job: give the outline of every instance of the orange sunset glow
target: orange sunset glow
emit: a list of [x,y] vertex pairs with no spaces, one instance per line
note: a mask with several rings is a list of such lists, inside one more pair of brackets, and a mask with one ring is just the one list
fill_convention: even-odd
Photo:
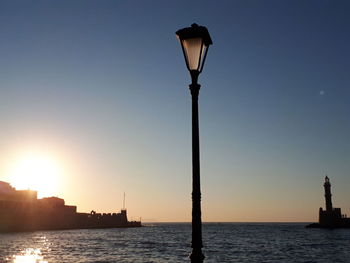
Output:
[[53,157],[46,155],[38,153],[28,153],[20,156],[11,163],[9,169],[8,174],[9,180],[14,187],[18,189],[27,189],[34,190],[38,191],[38,196],[41,197],[53,196],[57,194],[58,186],[60,180],[61,172],[61,168],[58,163]]

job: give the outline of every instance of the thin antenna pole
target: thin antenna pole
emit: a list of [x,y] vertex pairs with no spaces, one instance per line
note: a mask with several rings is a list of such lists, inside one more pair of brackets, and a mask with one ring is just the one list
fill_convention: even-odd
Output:
[[123,210],[125,210],[125,192],[124,192],[123,205]]

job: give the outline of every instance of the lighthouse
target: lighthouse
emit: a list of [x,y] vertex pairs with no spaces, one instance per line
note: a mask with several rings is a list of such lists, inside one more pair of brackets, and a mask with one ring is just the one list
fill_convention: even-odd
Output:
[[328,176],[327,177],[326,175],[325,180],[323,187],[324,185],[325,194],[326,210],[328,212],[332,212],[332,209],[333,211],[331,196],[332,198],[331,189],[331,184],[330,184]]
[[350,228],[350,218],[347,218],[346,215],[342,215],[341,212],[341,208],[333,208],[332,201],[331,186],[330,181],[327,175],[326,174],[325,178],[323,186],[324,186],[324,192],[326,209],[324,211],[322,207],[319,208],[319,222],[317,223],[313,223],[307,226],[307,227],[312,228]]
[[324,210],[320,207],[319,214],[319,224],[323,227],[341,227],[345,221],[343,219],[340,208],[333,208],[332,201],[331,186],[330,181],[327,175],[326,174],[325,180],[323,185],[324,187],[324,192],[326,209]]

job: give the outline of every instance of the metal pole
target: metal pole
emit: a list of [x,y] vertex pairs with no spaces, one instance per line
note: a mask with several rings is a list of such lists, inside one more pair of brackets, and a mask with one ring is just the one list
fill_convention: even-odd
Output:
[[198,72],[191,72],[192,79],[192,83],[189,87],[191,92],[192,100],[192,174],[193,178],[192,187],[192,242],[191,246],[192,248],[192,252],[190,256],[191,263],[202,263],[205,257],[202,252],[202,232],[201,209],[201,202],[200,179],[200,162],[199,139],[199,131],[198,108],[198,98],[200,86],[197,82],[198,76]]

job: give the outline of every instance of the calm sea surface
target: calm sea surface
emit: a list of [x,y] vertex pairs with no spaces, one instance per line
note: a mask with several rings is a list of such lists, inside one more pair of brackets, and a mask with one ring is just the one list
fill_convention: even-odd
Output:
[[[28,263],[85,262],[189,262],[191,225],[185,224],[154,224],[141,228],[119,229],[85,230],[53,231],[44,231],[28,233],[0,234],[0,262]],[[323,229],[305,229],[304,224],[228,223],[208,223],[203,225],[204,253],[206,257],[205,262],[242,262],[252,263],[275,262],[284,263],[291,262],[296,263],[305,262],[339,263],[343,262],[350,263],[350,229],[327,230]]]

